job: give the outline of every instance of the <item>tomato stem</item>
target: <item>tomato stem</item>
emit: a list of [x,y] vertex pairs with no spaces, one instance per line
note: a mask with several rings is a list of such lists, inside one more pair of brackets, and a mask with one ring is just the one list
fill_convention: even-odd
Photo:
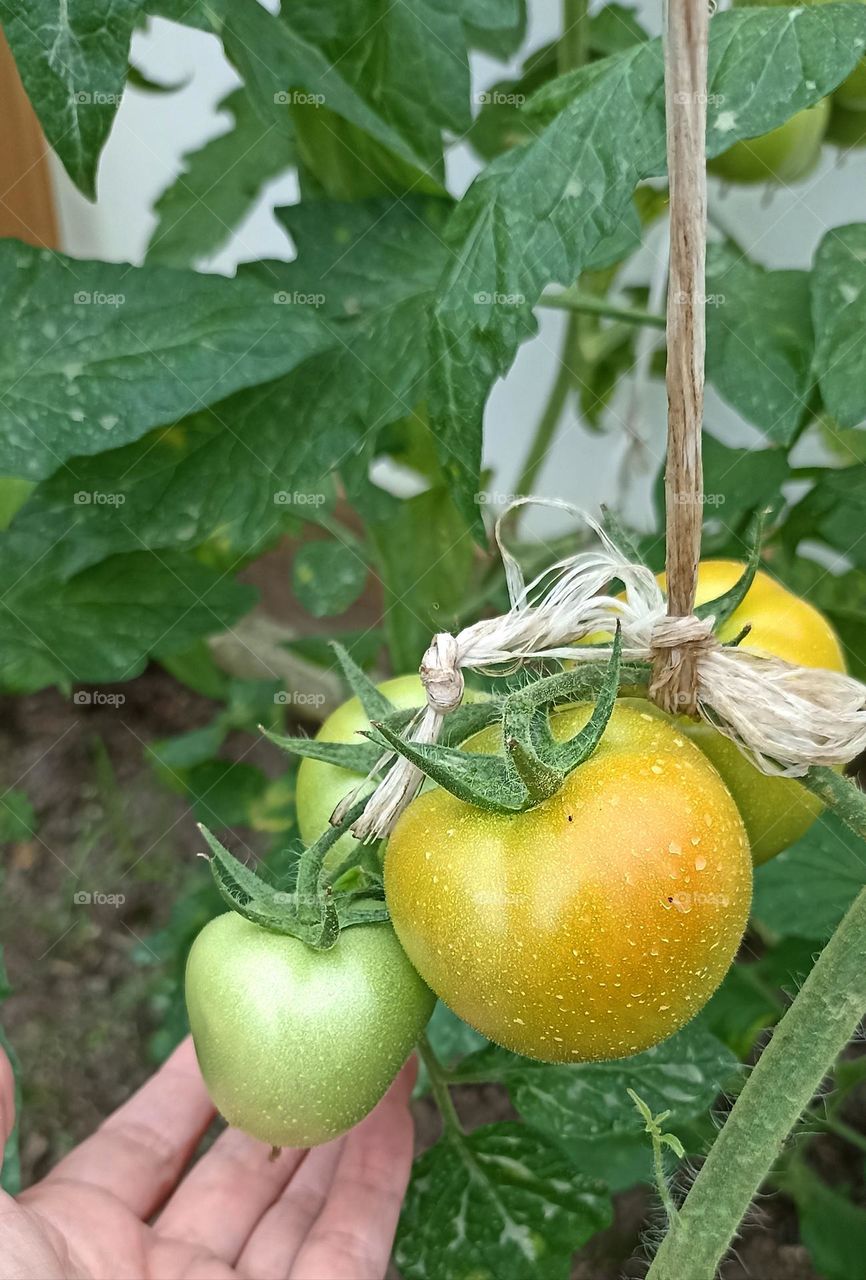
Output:
[[447,1075],[434,1050],[426,1034],[422,1034],[417,1045],[418,1052],[427,1070],[433,1095],[442,1116],[446,1136],[463,1137],[464,1131],[451,1098]]
[[[711,1280],[755,1194],[779,1155],[782,1145],[838,1056],[856,1030],[866,1005],[866,888],[860,892],[818,960],[806,982],[778,1026],[733,1107],[677,1217],[672,1221],[647,1275],[647,1280]],[[854,793],[833,803],[843,817],[842,808],[859,810],[855,829],[866,832],[866,799],[849,783],[835,775],[839,787]],[[838,789],[822,780],[829,793]],[[819,775],[833,771],[812,770]]]

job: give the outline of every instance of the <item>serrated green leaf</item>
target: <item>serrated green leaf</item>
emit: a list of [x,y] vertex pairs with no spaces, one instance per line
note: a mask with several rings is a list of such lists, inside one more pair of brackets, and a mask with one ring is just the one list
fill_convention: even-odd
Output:
[[[740,536],[755,511],[780,506],[783,485],[791,474],[786,452],[782,448],[762,449],[744,449],[729,447],[704,430],[702,451],[703,457],[705,516],[707,522],[720,522],[721,531],[705,530],[707,548],[718,554],[719,546],[727,550],[733,533],[737,540],[736,555],[741,554]],[[660,475],[656,488],[656,504],[658,512],[664,510],[664,494],[663,479]]]
[[252,107],[246,92],[238,88],[220,103],[218,109],[229,114],[232,122],[227,130],[181,158],[183,170],[161,194],[153,207],[158,219],[148,244],[147,261],[178,267],[191,266],[217,252],[253,206],[264,185],[295,164],[295,150],[284,120],[265,123]]
[[550,1065],[519,1057],[495,1046],[462,1061],[457,1074],[458,1080],[494,1079],[505,1084],[514,1105],[526,1121],[565,1146],[590,1140],[600,1141],[642,1133],[641,1120],[625,1089],[630,1087],[640,1094],[652,1112],[670,1110],[670,1127],[678,1127],[704,1112],[730,1083],[738,1064],[732,1052],[699,1022],[691,1024],[664,1042],[634,1057],[610,1062]]
[[862,841],[833,813],[824,813],[800,840],[766,864],[756,869],[753,914],[765,926],[782,937],[793,936],[828,939],[856,895],[866,883],[866,852]]
[[855,427],[866,418],[866,355],[861,338],[866,322],[866,224],[860,223],[836,228],[826,234],[816,253],[812,275],[812,314],[816,338],[814,365],[824,404],[831,415],[842,427]]
[[22,573],[22,565],[8,562],[0,578],[0,589],[5,590],[0,608],[0,688],[24,693],[50,683],[104,683],[131,678],[143,669],[148,657],[186,649],[195,639],[221,630],[242,616],[254,603],[256,593],[175,552],[157,556],[143,552],[114,556],[64,582],[55,583],[49,592],[37,573]]
[[[285,103],[287,113],[299,88],[315,99],[302,106],[327,108],[377,141],[415,169],[423,171],[437,160],[440,127],[462,128],[468,124],[468,65],[459,17],[447,5],[421,0],[386,8],[372,24],[366,6],[354,0],[344,0],[327,8],[301,0],[274,16],[254,2],[230,7],[220,32],[227,52],[244,78],[248,90],[267,120],[275,101]],[[429,85],[429,93],[418,94],[418,79]],[[371,63],[376,64],[376,75],[370,75]]]
[[810,275],[803,271],[767,271],[731,248],[716,245],[708,247],[706,289],[707,379],[747,421],[760,428],[770,441],[790,445],[806,417],[814,378],[812,367],[814,341],[809,308]]
[[[137,439],[148,430],[215,402],[241,387],[259,384],[286,372],[334,341],[317,317],[315,306],[277,305],[275,291],[252,279],[232,280],[155,266],[135,267],[77,260],[8,240],[0,244],[0,300],[11,325],[0,363],[0,380],[6,389],[0,407],[0,471],[39,480],[72,456],[100,453]],[[111,504],[113,497],[102,484],[81,502]]]
[[183,774],[184,788],[193,805],[193,811],[197,820],[213,827],[228,829],[244,825],[252,825],[251,812],[268,787],[268,778],[259,768],[244,761],[239,762],[219,759],[210,759],[198,764]]
[[820,539],[850,558],[855,564],[866,565],[866,544],[861,537],[866,519],[866,465],[857,465],[839,469],[829,468],[819,473],[811,490],[794,506],[782,531],[784,540],[791,550],[795,550],[801,539]]
[[315,617],[330,617],[344,612],[363,592],[368,576],[368,566],[354,547],[339,541],[312,541],[304,544],[296,552],[293,563],[293,591],[300,604]]
[[0,21],[15,58],[18,70],[47,138],[73,181],[87,197],[95,197],[97,164],[110,130],[124,90],[132,31],[142,9],[142,0],[32,0],[25,7],[10,0],[0,0]]
[[[536,331],[531,311],[546,284],[572,284],[595,246],[618,225],[639,180],[665,172],[661,44],[651,41],[582,69],[574,77],[561,77],[558,113],[530,144],[497,158],[474,183],[453,216],[446,235],[453,255],[442,277],[432,319],[430,412],[443,463],[466,519],[480,532],[475,496],[480,468],[482,411],[490,386],[508,370],[518,345]],[[720,13],[711,22],[707,150],[716,155],[739,138],[762,133],[823,96],[851,70],[866,42],[866,14],[855,4],[790,10],[754,9]]]
[[211,724],[199,729],[189,731],[148,745],[148,753],[159,768],[172,772],[191,768],[208,760],[218,751],[226,735],[226,729],[218,720]]
[[566,1280],[571,1253],[611,1222],[611,1205],[603,1184],[584,1178],[551,1143],[521,1125],[506,1123],[478,1129],[460,1141],[443,1140],[417,1161],[398,1230],[394,1260],[405,1280],[523,1280],[530,1274],[538,1280]]

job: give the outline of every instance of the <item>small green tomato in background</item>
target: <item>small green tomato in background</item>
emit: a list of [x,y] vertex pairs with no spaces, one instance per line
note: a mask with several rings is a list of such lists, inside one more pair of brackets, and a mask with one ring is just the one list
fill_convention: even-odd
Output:
[[413,968],[389,924],[360,925],[344,929],[333,949],[318,952],[297,939],[270,932],[230,911],[207,924],[191,948],[186,973],[186,1001],[198,1060],[213,1103],[230,1124],[273,1146],[307,1147],[330,1141],[359,1122],[380,1100],[418,1039],[433,1010],[436,999]]
[[[755,864],[763,863],[802,837],[822,810],[821,802],[795,780],[768,776],[756,768],[730,739],[723,736],[708,724],[681,719],[676,722],[712,761],[727,785],[743,817],[750,839]],[[741,647],[775,656],[795,664],[843,672],[846,664],[839,640],[827,619],[814,606],[792,593],[765,572],[759,571],[741,604],[719,630],[721,640],[733,640],[746,625],[752,626]],[[697,605],[714,600],[733,587],[746,566],[736,561],[708,560],[699,564],[696,600]]]
[[[304,758],[299,766],[296,787],[296,808],[300,835],[305,845],[310,845],[327,829],[331,815],[340,801],[363,782],[362,776],[334,765]],[[323,741],[341,743],[364,743],[359,731],[370,729],[370,722],[359,699],[355,696],[336,709],[324,722],[315,737]],[[415,674],[397,677],[384,682],[377,687],[393,704],[396,710],[406,710],[426,705],[426,696],[419,676]],[[327,865],[335,866],[349,854],[357,843],[349,833],[341,836],[328,852]],[[366,786],[361,794],[370,793],[373,789],[372,783]]]
[[737,142],[727,151],[708,162],[708,171],[731,182],[744,184],[768,182],[793,183],[808,175],[817,163],[830,115],[830,99],[823,99],[814,106],[799,112],[779,127],[758,137]]

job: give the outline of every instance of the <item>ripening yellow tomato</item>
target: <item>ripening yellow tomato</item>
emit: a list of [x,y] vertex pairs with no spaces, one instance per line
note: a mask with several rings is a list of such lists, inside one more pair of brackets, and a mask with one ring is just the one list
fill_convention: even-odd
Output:
[[[748,831],[755,863],[761,864],[800,838],[820,813],[822,803],[795,780],[764,775],[743,754],[735,744],[707,724],[682,718],[676,723],[704,751],[720,773],[738,805]],[[721,640],[732,640],[748,624],[752,629],[742,643],[744,648],[768,654],[802,666],[845,671],[845,662],[839,639],[827,619],[811,604],[789,591],[767,573],[759,570],[743,602],[719,630]],[[706,560],[699,564],[696,603],[701,604],[715,599],[733,587],[745,568],[742,563],[726,560]],[[666,576],[658,575],[662,587]]]
[[[384,872],[387,903],[395,930],[409,958],[426,982],[459,1016],[495,1042],[523,1055],[554,1063],[620,1058],[646,1049],[681,1028],[712,995],[736,954],[750,907],[752,868],[747,836],[737,807],[713,766],[678,728],[653,714],[618,704],[594,754],[568,776],[558,794],[520,815],[490,814],[437,788],[420,795],[400,818],[386,848]],[[592,707],[580,703],[551,717],[557,739],[569,739],[585,725]],[[472,737],[467,748],[489,753],[502,748],[500,725]]]

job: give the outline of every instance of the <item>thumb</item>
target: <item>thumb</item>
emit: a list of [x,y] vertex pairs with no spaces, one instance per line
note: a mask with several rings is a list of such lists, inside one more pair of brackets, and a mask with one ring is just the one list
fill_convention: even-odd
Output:
[[8,1056],[0,1043],[0,1167],[2,1163],[5,1145],[14,1127],[15,1119],[15,1081],[12,1066]]

